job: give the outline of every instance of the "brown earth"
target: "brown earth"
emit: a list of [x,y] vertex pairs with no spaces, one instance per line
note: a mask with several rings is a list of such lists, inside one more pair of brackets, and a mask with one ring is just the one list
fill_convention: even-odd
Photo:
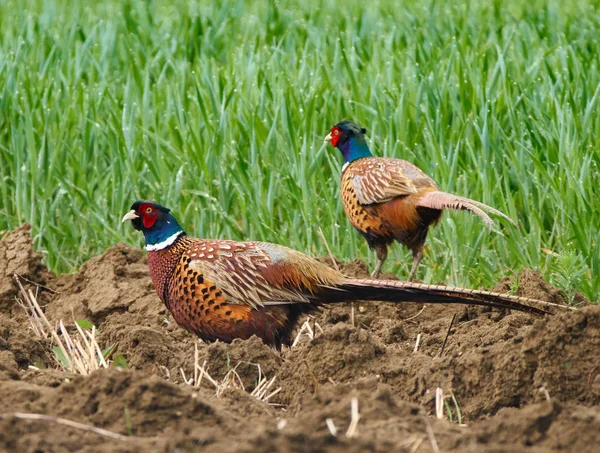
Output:
[[[243,452],[433,452],[495,452],[600,451],[600,306],[586,303],[578,311],[542,318],[470,307],[377,303],[356,304],[353,326],[350,305],[332,306],[313,318],[310,323],[319,332],[311,342],[305,335],[299,345],[278,354],[255,338],[228,344],[198,344],[199,361],[213,378],[220,381],[234,368],[247,391],[229,386],[218,396],[206,377],[199,388],[183,383],[181,369],[188,378],[194,374],[194,339],[177,326],[156,295],[147,272],[145,253],[120,244],[86,263],[78,274],[55,277],[42,264],[41,255],[33,251],[27,225],[3,237],[0,247],[0,451],[37,452],[81,451],[86,452],[188,451]],[[112,357],[123,356],[129,368],[107,368],[83,377],[59,371],[50,340],[35,337],[23,308],[15,301],[19,294],[12,274],[20,274],[26,287],[34,289],[50,321],[87,319],[98,326],[100,346],[117,345]],[[563,295],[528,269],[518,277],[518,294],[560,303]],[[14,412],[45,414],[78,422],[127,436],[117,439],[59,424],[55,420],[32,421],[15,417]],[[282,389],[268,404],[250,395],[258,379],[258,367]],[[443,419],[435,418],[435,392],[438,387],[449,397]],[[346,437],[354,397],[358,402],[360,416],[355,437]],[[349,275],[367,276],[366,266],[359,260],[340,266]],[[508,290],[512,282],[503,280],[495,290]],[[334,437],[327,427],[327,418],[338,428]],[[442,354],[442,347],[453,315],[455,319]],[[416,353],[416,336],[421,335]]]

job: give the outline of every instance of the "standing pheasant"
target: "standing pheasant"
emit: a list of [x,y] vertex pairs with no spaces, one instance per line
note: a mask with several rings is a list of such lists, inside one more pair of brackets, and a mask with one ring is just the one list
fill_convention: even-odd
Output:
[[467,210],[481,217],[490,229],[493,225],[492,219],[483,211],[485,210],[500,216],[515,224],[512,220],[500,211],[476,201],[440,191],[435,182],[419,168],[407,161],[394,158],[373,157],[364,136],[366,129],[360,128],[352,122],[346,120],[335,125],[324,140],[340,150],[344,159],[341,178],[341,193],[344,209],[351,223],[365,238],[370,248],[376,251],[378,262],[372,275],[375,279],[380,275],[382,266],[387,257],[388,245],[395,240],[407,246],[413,253],[413,262],[408,280],[411,281],[423,256],[423,248],[430,225],[439,223],[443,209]]
[[357,300],[406,301],[440,303],[461,303],[513,309],[541,315],[545,310],[528,305],[539,301],[530,299],[481,291],[394,281],[350,278],[301,253],[282,246],[263,242],[243,242],[189,238],[167,208],[150,201],[136,201],[122,221],[131,220],[134,228],[142,231],[145,237],[150,274],[157,293],[178,324],[206,341],[219,340],[229,342],[236,338],[246,339],[255,334],[266,343],[278,348],[283,344],[289,344],[291,334],[301,315],[311,312],[326,304]]

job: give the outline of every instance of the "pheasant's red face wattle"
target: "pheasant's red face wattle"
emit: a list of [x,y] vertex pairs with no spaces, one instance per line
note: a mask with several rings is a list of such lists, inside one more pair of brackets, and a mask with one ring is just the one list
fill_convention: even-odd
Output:
[[137,214],[141,217],[143,225],[147,229],[151,228],[156,223],[157,217],[157,210],[152,206],[148,204],[142,204],[139,208]]
[[337,147],[338,144],[340,139],[341,134],[341,130],[336,126],[334,126],[331,131],[331,145],[335,147]]

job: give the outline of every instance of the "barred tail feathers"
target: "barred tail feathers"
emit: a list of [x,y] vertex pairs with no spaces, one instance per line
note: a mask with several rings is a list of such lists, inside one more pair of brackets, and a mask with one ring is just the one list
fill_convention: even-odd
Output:
[[488,227],[492,229],[493,225],[493,221],[485,211],[492,213],[499,216],[516,225],[512,219],[500,211],[485,204],[477,201],[451,194],[439,191],[432,191],[424,194],[417,202],[417,206],[441,210],[446,209],[463,210],[467,210],[482,218]]
[[394,302],[455,303],[484,306],[521,311],[538,315],[551,314],[546,308],[553,307],[559,307],[565,309],[569,307],[529,298],[491,292],[483,290],[468,289],[391,280],[365,279],[349,279],[344,283],[337,285],[335,289],[344,291],[349,296],[344,300],[374,300]]

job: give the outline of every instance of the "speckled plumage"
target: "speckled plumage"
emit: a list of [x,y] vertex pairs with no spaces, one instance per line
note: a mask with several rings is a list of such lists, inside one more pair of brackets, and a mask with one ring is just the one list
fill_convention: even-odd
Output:
[[421,230],[438,221],[441,216],[441,211],[418,206],[417,200],[421,194],[437,190],[436,184],[418,168],[408,162],[397,159],[367,157],[352,162],[346,167],[341,176],[341,194],[345,211],[352,225],[361,232],[370,244],[387,244],[397,240],[409,246],[417,244],[423,239]]
[[[325,304],[357,300],[376,300],[400,302],[462,303],[514,309],[537,314],[546,312],[530,304],[540,302],[529,299],[474,290],[393,281],[350,278],[301,253],[283,246],[262,242],[243,242],[189,238],[166,209],[150,202],[137,202],[123,220],[131,220],[135,228],[143,231],[148,241],[161,228],[172,229],[175,223],[181,233],[174,242],[162,247],[161,242],[155,243],[148,253],[148,261],[151,277],[159,297],[172,314],[177,323],[206,341],[219,340],[229,342],[236,338],[245,339],[257,334],[265,343],[278,347],[289,343],[291,334],[301,315],[315,310]],[[156,221],[148,220],[147,216],[156,216]],[[147,207],[157,206],[154,212]]]
[[340,188],[344,209],[351,223],[366,239],[370,247],[376,251],[379,260],[373,276],[377,277],[387,256],[388,245],[395,240],[407,246],[413,252],[413,264],[408,280],[413,278],[423,253],[423,248],[430,226],[438,223],[444,209],[468,210],[481,217],[491,229],[493,221],[484,211],[488,211],[512,221],[501,212],[482,203],[440,191],[435,182],[426,174],[413,164],[401,159],[373,157],[368,149],[364,136],[365,131],[349,121],[344,121],[335,126],[326,138],[343,153],[345,163],[342,171]]
[[[325,282],[328,275],[334,273],[331,269],[317,262],[308,264],[293,250],[267,243],[194,239],[184,236],[167,250],[148,253],[150,270],[157,292],[165,295],[161,298],[178,323],[207,341],[221,340],[229,341],[233,338],[247,338],[260,331],[265,342],[277,345],[289,339],[280,332],[288,332],[301,314],[317,308],[308,303],[316,284]],[[166,282],[163,272],[171,266],[172,272]],[[300,272],[291,262],[300,265],[305,264]],[[175,265],[173,256],[179,257]],[[298,301],[302,304],[289,304]]]

